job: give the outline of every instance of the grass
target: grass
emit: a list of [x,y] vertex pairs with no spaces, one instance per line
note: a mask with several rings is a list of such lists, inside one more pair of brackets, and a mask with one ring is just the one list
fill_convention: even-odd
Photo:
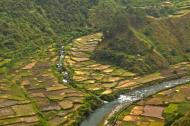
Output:
[[12,61],[10,60],[12,59],[5,59],[1,61],[0,62],[0,67],[4,66]]
[[176,104],[170,104],[169,106],[165,108],[164,113],[167,114],[171,114],[177,111],[178,107],[178,105]]

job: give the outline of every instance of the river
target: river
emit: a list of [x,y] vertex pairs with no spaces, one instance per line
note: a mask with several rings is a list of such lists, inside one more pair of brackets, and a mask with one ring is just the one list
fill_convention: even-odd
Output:
[[[152,85],[141,87],[137,88],[127,92],[127,93],[121,95],[116,99],[111,102],[105,102],[101,107],[97,109],[92,113],[90,115],[87,119],[82,122],[80,126],[98,126],[108,114],[112,113],[115,108],[119,106],[128,106],[132,104],[133,103],[155,94],[163,90],[164,90],[180,85],[190,82],[190,77],[184,77],[186,78],[182,78],[174,80],[164,82],[160,83],[156,83]],[[63,64],[65,55],[64,46],[62,46],[60,50],[59,61],[59,62],[57,65],[58,70],[63,74],[63,83],[67,83],[70,81],[69,77],[69,73],[65,70]]]
[[128,106],[137,101],[145,98],[155,94],[163,90],[164,90],[184,84],[190,82],[190,77],[184,77],[186,78],[182,78],[165,82],[160,83],[156,83],[153,85],[142,87],[137,88],[133,90],[129,91],[126,93],[121,95],[115,100],[114,100],[111,102],[106,103],[99,108],[97,109],[92,113],[90,115],[87,119],[82,122],[80,126],[98,126],[108,114],[111,113],[116,106],[120,106],[123,104],[126,106]]

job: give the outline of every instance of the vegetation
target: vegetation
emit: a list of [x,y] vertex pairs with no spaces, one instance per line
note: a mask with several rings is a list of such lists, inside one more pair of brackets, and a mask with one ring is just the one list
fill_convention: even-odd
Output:
[[[106,0],[101,2],[90,11],[90,15],[91,15],[89,20],[92,26],[96,27],[103,31],[105,36],[104,41],[99,46],[96,50],[96,54],[92,57],[97,60],[102,62],[116,65],[129,70],[143,74],[148,72],[152,72],[159,69],[168,67],[171,64],[189,60],[189,53],[188,51],[190,46],[189,39],[189,14],[176,16],[176,14],[180,9],[178,6],[179,2],[175,1],[167,2],[161,1],[159,0],[150,2],[150,0],[144,1],[127,1],[126,6],[124,1]],[[172,13],[173,17],[167,17]]]
[[[31,56],[35,51],[43,48],[43,46],[46,46],[52,43],[56,43],[59,44],[63,42],[69,42],[72,38],[80,35],[85,34],[91,30],[88,28],[86,20],[88,15],[88,9],[97,2],[94,0],[71,0],[67,1],[61,0],[35,0],[31,1],[23,0],[1,0],[0,3],[1,4],[0,11],[1,18],[0,19],[0,33],[1,31],[0,38],[0,60],[1,68],[7,64],[15,62],[15,60],[28,56]],[[5,72],[5,68],[0,70],[1,72]],[[10,62],[6,62],[10,60]]]
[[164,112],[164,117],[165,115],[166,121],[165,126],[187,126],[187,123],[188,125],[190,120],[189,115],[189,111],[188,111],[190,108],[190,103],[188,102],[182,102],[178,104],[171,104],[166,108]]
[[172,125],[173,126],[188,126],[190,123],[190,115],[188,112],[187,114],[175,121],[174,122]]
[[183,85],[170,89],[163,91],[160,92],[150,97],[144,99],[127,107],[124,111],[120,112],[119,116],[116,123],[119,125],[117,126],[122,126],[127,125],[131,123],[134,126],[189,126],[190,117],[189,114],[190,107],[189,94],[186,92],[189,92],[190,88],[189,82],[188,84]]
[[[171,78],[181,77],[189,72],[190,64],[184,61],[190,61],[190,31],[190,14],[188,9],[189,5],[188,0],[171,0],[167,1],[163,0],[67,0],[0,0],[0,15],[0,107],[0,125],[36,125],[49,126],[63,125],[76,126],[91,112],[100,105],[103,101],[112,99],[118,94],[136,87]],[[164,115],[166,120],[166,125],[176,126],[189,124],[189,114],[184,111],[190,109],[189,103],[185,102],[181,103],[172,103],[166,107]],[[61,71],[57,71],[57,64],[59,57],[57,53],[61,45],[66,45],[64,51],[66,52],[64,62],[64,68],[67,72]],[[90,34],[83,37],[73,40],[74,38],[86,34]],[[150,73],[155,72],[144,76],[138,74]],[[168,68],[167,70],[155,71],[163,68]],[[63,80],[63,76],[67,76],[67,80]],[[133,123],[127,123],[123,125],[133,125]],[[183,62],[183,63],[170,66],[172,64]],[[95,31],[99,31],[99,33],[91,34]],[[154,125],[155,121],[150,124]]]

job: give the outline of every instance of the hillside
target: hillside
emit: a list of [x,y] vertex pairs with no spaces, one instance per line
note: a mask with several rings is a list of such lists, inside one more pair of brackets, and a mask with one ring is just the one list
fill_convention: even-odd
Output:
[[[58,72],[55,66],[59,61],[59,50],[61,46],[69,42],[74,38],[88,33],[93,30],[87,27],[88,8],[89,10],[96,2],[96,0],[19,0],[1,0],[0,3],[0,76],[0,125],[3,126],[7,125],[12,126],[55,126],[62,125],[66,126],[77,125],[93,107],[99,104],[91,95],[76,88],[73,88],[70,83],[68,84],[63,84],[62,77]],[[94,102],[91,104],[91,100]]]
[[[80,0],[0,0],[0,108],[0,126],[98,126],[104,123],[104,125],[117,123],[123,125],[127,124],[137,126],[145,125],[146,126],[171,126],[177,126],[183,123],[189,122],[189,113],[184,112],[190,108],[189,85],[179,87],[166,91],[163,95],[157,92],[182,84],[190,83],[190,0]],[[159,103],[164,111],[161,121],[151,117],[146,120],[139,115],[139,119],[132,122],[126,120],[125,116],[132,116],[129,113],[137,100],[145,100],[146,105],[141,104],[140,112],[144,111],[150,101],[155,104]],[[129,109],[122,111],[120,117],[116,114],[120,112],[120,105],[129,105],[133,104]],[[168,113],[167,110],[173,110],[173,102],[177,102],[174,106],[181,108]],[[155,93],[156,102],[152,99]],[[158,116],[161,117],[161,111]],[[121,99],[123,95],[125,99]]]
[[[92,25],[99,28],[104,30],[105,37],[103,42],[99,45],[93,58],[97,60],[106,63],[115,65],[141,74],[154,71],[159,69],[166,68],[170,65],[184,61],[189,61],[190,47],[190,23],[189,25],[190,14],[188,9],[182,10],[180,6],[183,3],[169,3],[172,5],[166,6],[164,2],[160,3],[158,8],[154,5],[150,5],[147,7],[136,7],[132,8],[124,7],[115,2],[109,4],[105,2],[105,6],[112,8],[111,10],[97,11],[96,10],[101,8],[101,5],[97,5],[91,13],[95,17],[92,17]],[[113,11],[112,15],[110,15],[114,17],[108,21],[102,21],[99,15],[108,11]],[[107,25],[101,26],[102,23]],[[105,14],[105,16],[111,16]]]
[[[0,67],[5,66],[9,67],[12,66],[11,64],[19,59],[27,56],[31,56],[37,50],[41,49],[45,46],[55,43],[59,44],[64,43],[71,40],[72,38],[80,35],[85,34],[89,31],[86,21],[88,13],[88,9],[94,4],[95,4],[96,0],[71,0],[67,1],[61,0],[34,0],[30,1],[26,0],[0,0],[0,16],[1,14],[0,21],[0,33],[1,31],[0,38]],[[5,72],[5,67],[4,69],[0,69],[0,73]]]

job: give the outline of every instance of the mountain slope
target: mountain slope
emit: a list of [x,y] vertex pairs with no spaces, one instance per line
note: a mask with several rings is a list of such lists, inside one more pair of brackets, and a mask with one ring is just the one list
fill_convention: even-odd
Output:
[[[104,42],[102,42],[96,50],[96,54],[92,57],[97,60],[105,63],[112,64],[140,73],[145,73],[154,71],[159,69],[168,67],[169,65],[189,60],[190,38],[189,32],[190,28],[189,20],[190,16],[189,10],[182,10],[178,7],[175,12],[172,12],[165,15],[165,12],[167,12],[173,8],[176,8],[179,3],[175,5],[171,3],[171,5],[166,7],[164,2],[162,4],[164,12],[160,13],[156,6],[155,12],[159,12],[159,17],[151,14],[153,8],[149,7],[133,7],[125,8],[120,5],[119,9],[115,7],[116,2],[111,5],[106,2],[104,4],[109,7],[112,6],[112,8],[117,10],[114,14],[113,12],[111,21],[103,21],[99,18],[95,17],[107,11],[97,11],[95,10],[100,9],[102,4],[95,7],[91,13],[95,16],[91,20],[91,24],[103,30],[105,35]],[[109,26],[104,27],[100,26],[101,22]],[[111,17],[107,15],[108,17],[103,16],[106,18]],[[100,23],[96,23],[97,20]]]
[[35,0],[31,1],[27,0],[1,0],[0,13],[1,16],[0,21],[0,33],[1,31],[0,38],[0,61],[4,63],[4,59],[12,60],[13,63],[16,60],[32,54],[37,50],[52,43],[56,43],[58,44],[69,40],[74,37],[84,34],[89,31],[86,21],[88,14],[88,10],[91,6],[95,4],[96,0],[71,0],[67,1],[63,0]]

